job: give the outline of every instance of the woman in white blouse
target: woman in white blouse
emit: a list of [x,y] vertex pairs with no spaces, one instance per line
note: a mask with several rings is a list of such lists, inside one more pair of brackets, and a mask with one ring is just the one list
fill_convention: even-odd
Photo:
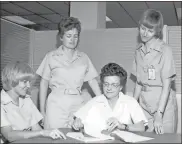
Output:
[[101,69],[100,79],[102,84],[103,92],[103,94],[92,99],[85,105],[82,107],[74,114],[76,118],[75,119],[72,126],[75,130],[79,130],[83,128],[83,126],[85,130],[93,129],[97,129],[99,131],[108,130],[106,131],[111,132],[116,129],[122,130],[137,131],[144,131],[146,126],[148,125],[148,122],[142,110],[142,109],[136,100],[132,97],[126,95],[121,92],[124,87],[125,87],[127,78],[127,73],[122,67],[115,63],[110,63],[106,65]]

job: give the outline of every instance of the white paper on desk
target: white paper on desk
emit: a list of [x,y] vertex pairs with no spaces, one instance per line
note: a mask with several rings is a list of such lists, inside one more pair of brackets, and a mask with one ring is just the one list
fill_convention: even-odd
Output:
[[117,130],[113,132],[111,133],[113,133],[120,137],[122,139],[126,142],[131,142],[132,143],[146,141],[153,139],[155,138],[141,136],[130,132]]
[[101,131],[105,129],[106,129],[106,122],[104,118],[100,116],[102,115],[101,114],[100,112],[97,108],[93,107],[89,110],[88,114],[83,122],[84,125],[84,129],[85,133],[93,137],[99,138],[104,137],[106,137],[106,135],[102,134]]
[[110,137],[100,137],[102,138],[88,137],[84,136],[81,132],[69,132],[65,135],[67,136],[81,141],[86,142],[84,143],[95,142],[102,141],[112,139],[110,138],[115,139],[113,137],[109,138]]

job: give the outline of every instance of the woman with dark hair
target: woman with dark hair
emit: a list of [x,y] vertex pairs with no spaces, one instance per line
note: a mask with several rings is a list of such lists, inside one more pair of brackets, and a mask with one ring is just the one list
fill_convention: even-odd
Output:
[[54,139],[59,138],[66,138],[62,132],[57,129],[49,130],[43,130],[39,124],[39,122],[43,117],[32,101],[30,95],[27,94],[28,90],[29,89],[34,77],[34,73],[30,66],[25,63],[21,62],[14,62],[6,65],[4,69],[2,70],[1,77],[3,88],[1,91],[1,133],[5,139],[9,141],[10,142],[22,139],[24,139],[43,136],[44,137],[50,137]]
[[[77,47],[81,30],[81,24],[77,18],[71,17],[67,17],[69,18],[62,19],[59,25],[59,36],[62,44],[59,48],[48,53],[44,58],[36,73],[41,76],[40,89],[40,109],[41,113],[45,116],[45,120],[44,127],[49,128],[70,127],[70,123],[72,122],[73,118],[73,113],[83,104],[84,100],[81,94],[81,89],[83,82],[87,81],[96,95],[102,94],[101,93],[98,83],[95,78],[99,75],[97,72],[89,58],[86,54],[77,50]],[[51,93],[48,95],[47,104],[46,103],[47,94],[48,86],[51,90]],[[45,110],[47,114],[45,115]],[[45,109],[46,104],[46,110]]]
[[135,58],[133,66],[133,73],[137,78],[136,84],[134,92],[134,98],[138,100],[143,109],[145,114],[148,119],[149,123],[149,127],[147,131],[154,131],[158,134],[169,133],[176,132],[177,122],[177,104],[175,94],[175,90],[172,89],[173,80],[175,80],[175,67],[171,48],[161,40],[162,31],[163,27],[163,17],[161,12],[151,9],[147,9],[143,14],[139,22],[139,32],[142,43],[138,46],[135,52]]
[[126,85],[127,75],[127,73],[122,67],[115,63],[109,63],[103,67],[101,71],[100,78],[102,85],[103,90],[103,94],[92,99],[82,107],[74,114],[76,118],[72,126],[75,130],[79,130],[83,128],[84,127],[86,133],[90,131],[91,129],[95,129],[96,134],[97,133],[101,133],[104,129],[105,130],[110,133],[111,132],[116,129],[122,130],[137,131],[144,131],[146,126],[148,125],[147,120],[143,112],[143,111],[137,101],[132,97],[125,95],[121,92],[122,88]]

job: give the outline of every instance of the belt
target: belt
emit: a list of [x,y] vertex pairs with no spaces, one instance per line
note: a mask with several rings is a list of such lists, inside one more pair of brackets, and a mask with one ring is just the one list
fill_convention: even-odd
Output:
[[81,95],[81,90],[78,88],[74,89],[72,88],[61,88],[57,87],[59,88],[52,88],[52,92],[59,91],[59,92],[64,94],[67,95]]
[[81,94],[81,90],[77,89],[68,88],[64,90],[64,94],[74,95],[78,95],[79,94],[80,95]]
[[153,85],[150,86],[146,85],[142,85],[142,87],[141,91],[148,92],[148,91],[152,91],[153,88],[159,88],[157,87],[161,88],[163,86]]

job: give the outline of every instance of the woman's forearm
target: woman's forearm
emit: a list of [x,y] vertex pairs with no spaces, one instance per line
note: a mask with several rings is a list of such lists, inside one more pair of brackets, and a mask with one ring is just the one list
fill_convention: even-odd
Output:
[[96,79],[91,79],[93,80],[88,81],[88,83],[92,89],[96,96],[101,95],[102,94],[98,83]]
[[40,90],[39,94],[40,98],[40,110],[42,114],[45,114],[45,105],[47,96],[48,86],[48,81],[43,79],[43,77],[40,82]]
[[136,82],[133,96],[134,96],[135,99],[138,100],[141,92],[142,86],[140,85]]
[[161,96],[160,98],[158,110],[161,110],[159,111],[164,112],[167,102],[169,96],[170,88],[171,84],[170,86],[171,82],[171,79],[164,79],[163,82],[163,86]]
[[14,130],[16,131],[12,131],[7,134],[8,135],[4,137],[10,142],[18,140],[31,138],[36,137],[42,136],[42,135],[41,131],[18,131]]
[[129,124],[128,126],[128,130],[131,131],[143,131],[141,132],[145,131],[145,127],[143,122],[138,122],[140,123],[133,124]]

